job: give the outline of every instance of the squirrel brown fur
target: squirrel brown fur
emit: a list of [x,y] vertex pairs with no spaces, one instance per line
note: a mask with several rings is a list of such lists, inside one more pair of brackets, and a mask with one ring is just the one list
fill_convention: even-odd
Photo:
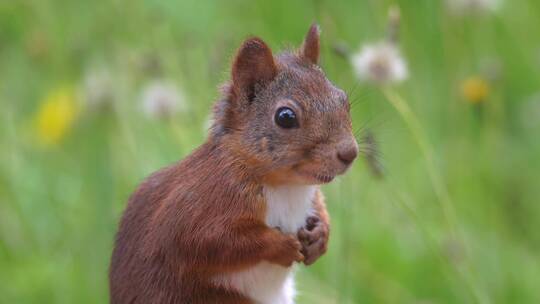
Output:
[[301,48],[295,52],[283,52],[275,57],[268,46],[259,38],[248,38],[239,49],[232,65],[232,80],[224,86],[222,98],[214,105],[214,122],[206,142],[184,159],[153,174],[145,180],[131,196],[120,223],[111,260],[109,281],[111,303],[293,303],[292,265],[301,262],[309,266],[326,251],[329,232],[329,219],[319,185],[330,182],[334,177],[345,172],[356,157],[358,148],[352,132],[347,95],[328,80],[318,65],[320,47],[318,26],[312,25]]

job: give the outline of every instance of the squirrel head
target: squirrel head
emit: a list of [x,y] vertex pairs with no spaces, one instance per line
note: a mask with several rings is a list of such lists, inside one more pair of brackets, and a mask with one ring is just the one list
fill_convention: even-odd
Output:
[[258,38],[250,38],[243,42],[237,53],[232,66],[232,80],[223,87],[223,98],[214,106],[214,123],[211,129],[210,140],[214,140],[243,162],[244,166],[264,182],[272,184],[316,184],[329,183],[335,176],[345,172],[357,156],[358,146],[352,132],[349,101],[346,93],[331,83],[318,65],[320,49],[320,28],[315,24],[310,28],[300,49],[295,52],[283,52],[275,57],[266,43]]

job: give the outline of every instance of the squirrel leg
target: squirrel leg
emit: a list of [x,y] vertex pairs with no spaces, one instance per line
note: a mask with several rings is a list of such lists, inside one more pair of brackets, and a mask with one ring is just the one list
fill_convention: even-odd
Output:
[[202,239],[194,240],[195,248],[191,255],[194,267],[205,268],[213,272],[224,272],[237,270],[254,265],[263,260],[286,267],[291,266],[293,262],[301,262],[304,258],[301,252],[302,246],[296,237],[297,236],[284,234],[276,229],[270,228],[261,221],[251,220],[239,220],[231,224],[230,228],[223,234],[207,237]]

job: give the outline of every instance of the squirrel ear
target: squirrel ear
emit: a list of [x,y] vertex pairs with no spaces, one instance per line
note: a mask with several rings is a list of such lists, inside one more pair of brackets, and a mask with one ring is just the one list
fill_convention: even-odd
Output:
[[277,75],[277,68],[270,48],[260,39],[255,37],[245,40],[237,53],[232,68],[232,85],[233,93],[238,97],[245,96],[250,100],[254,99],[256,85],[263,85],[268,83]]
[[305,58],[314,64],[318,64],[320,51],[320,30],[318,24],[313,23],[310,28],[304,40],[304,42],[301,48],[301,56]]

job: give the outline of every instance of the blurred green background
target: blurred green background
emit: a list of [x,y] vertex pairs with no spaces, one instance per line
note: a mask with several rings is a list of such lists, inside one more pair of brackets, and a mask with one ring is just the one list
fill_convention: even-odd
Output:
[[[329,252],[313,266],[298,268],[299,303],[540,303],[540,2],[535,0],[500,1],[495,7],[491,0],[431,0],[277,1],[71,0],[2,0],[0,6],[0,303],[104,303],[108,302],[107,271],[116,226],[129,194],[146,175],[187,155],[204,140],[211,103],[218,97],[217,85],[228,79],[231,56],[247,35],[261,36],[276,50],[299,45],[311,22],[318,21],[322,29],[322,66],[331,80],[351,94],[353,123],[363,144],[364,159],[359,159],[348,174],[324,188],[333,223]],[[410,72],[407,81],[387,87],[359,82],[345,53],[386,38],[389,8],[393,5],[401,10],[399,47]],[[414,120],[408,122],[391,104],[392,96],[410,107]],[[366,136],[376,138],[379,162],[375,162],[374,146]],[[152,98],[166,102],[152,106]]]

